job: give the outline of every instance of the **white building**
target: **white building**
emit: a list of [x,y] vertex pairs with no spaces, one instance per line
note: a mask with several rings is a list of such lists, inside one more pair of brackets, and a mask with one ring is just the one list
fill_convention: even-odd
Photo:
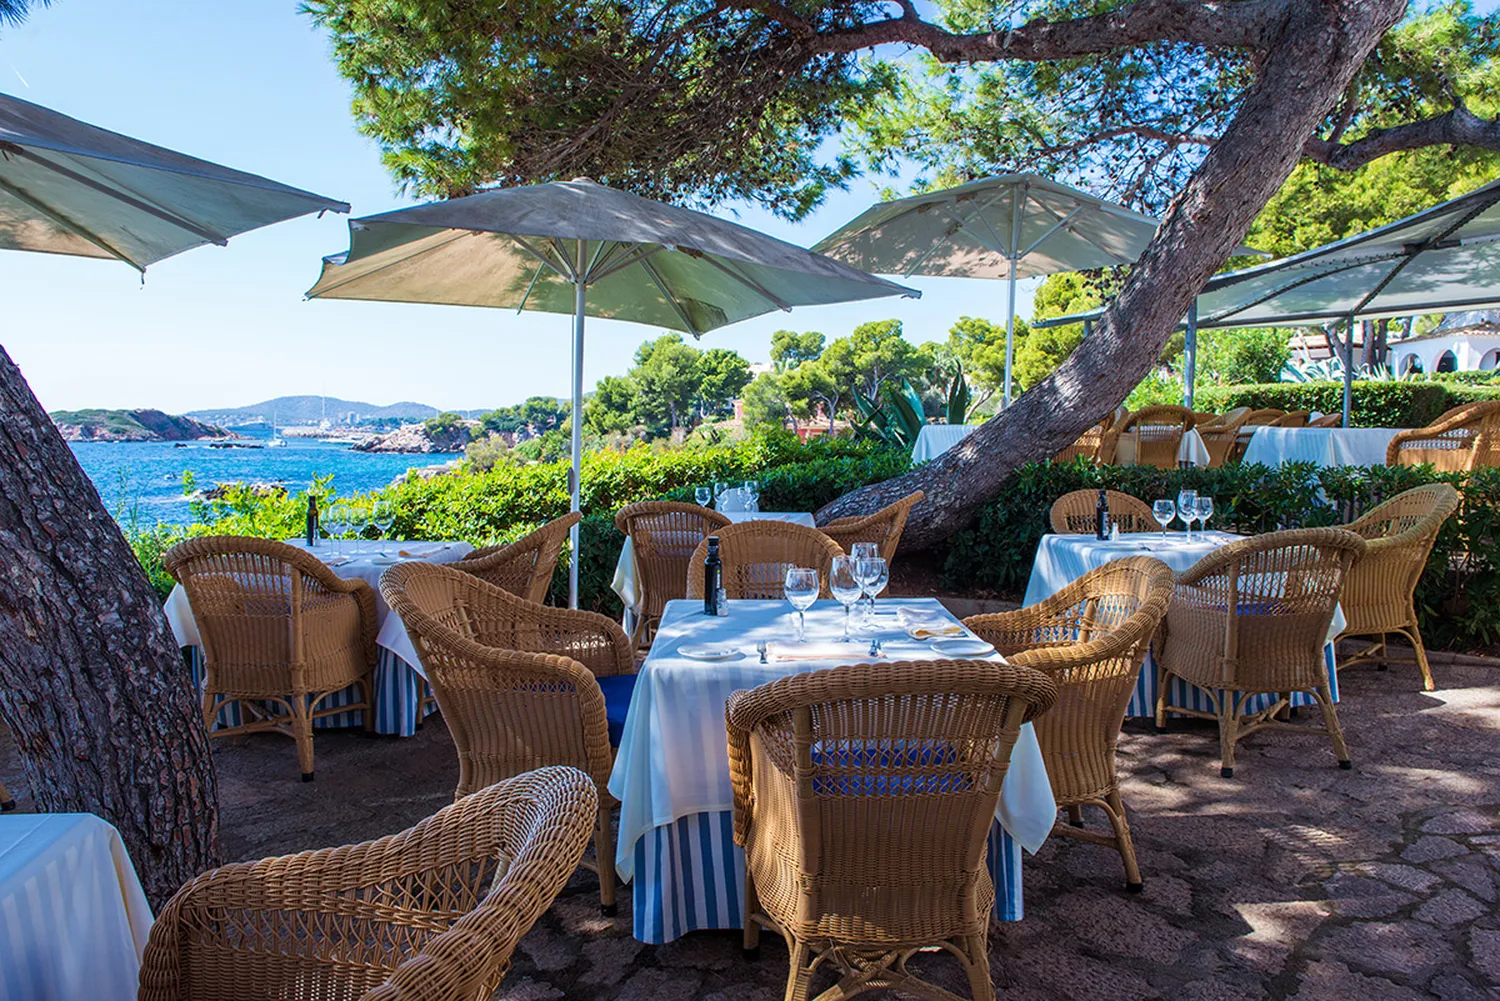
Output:
[[1427,334],[1391,343],[1389,349],[1392,369],[1400,374],[1414,370],[1426,373],[1465,371],[1490,371],[1500,366],[1500,310],[1448,313],[1437,328]]

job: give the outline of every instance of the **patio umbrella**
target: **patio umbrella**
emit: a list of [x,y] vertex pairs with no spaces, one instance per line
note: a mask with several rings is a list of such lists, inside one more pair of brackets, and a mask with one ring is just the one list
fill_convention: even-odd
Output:
[[814,249],[868,271],[890,274],[1008,279],[1005,369],[1003,399],[1008,407],[1012,397],[1012,371],[1017,278],[1133,263],[1157,232],[1157,220],[1032,173],[998,175],[955,187],[876,204],[815,245]]
[[120,260],[143,272],[149,264],[205,243],[224,245],[231,236],[311,212],[350,210],[347,204],[108,131],[18,98],[0,93],[0,248]]
[[[580,510],[584,316],[634,321],[697,335],[775,309],[919,293],[726,220],[635,196],[585,179],[496,190],[352,220],[350,251],[325,259],[322,274],[307,296],[527,309],[573,314],[571,511]],[[577,606],[577,559],[570,562],[570,605]],[[570,532],[575,555],[578,551],[578,526]]]

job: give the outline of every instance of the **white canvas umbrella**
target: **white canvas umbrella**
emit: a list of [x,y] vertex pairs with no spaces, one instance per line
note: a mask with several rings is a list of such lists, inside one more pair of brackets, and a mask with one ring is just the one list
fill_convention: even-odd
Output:
[[11,96],[0,94],[0,248],[120,260],[143,272],[148,265],[185,250],[208,243],[223,245],[233,235],[312,212],[350,210],[347,204],[111,132]]
[[[498,190],[352,220],[350,250],[325,259],[321,276],[307,296],[527,309],[573,314],[571,511],[580,510],[584,316],[633,321],[698,334],[776,309],[919,293],[737,224],[579,179]],[[577,602],[577,558],[570,562],[570,605]],[[571,533],[574,554],[578,553],[578,526]]]
[[876,204],[815,245],[814,249],[867,271],[908,277],[915,275],[1008,279],[1004,403],[1011,403],[1017,278],[1128,264],[1137,260],[1156,232],[1158,220],[1032,173],[993,176],[955,187]]

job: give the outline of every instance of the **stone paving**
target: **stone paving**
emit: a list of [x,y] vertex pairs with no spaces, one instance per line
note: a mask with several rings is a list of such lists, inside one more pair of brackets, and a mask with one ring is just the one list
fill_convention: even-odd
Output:
[[[1117,856],[1099,847],[1054,839],[1024,865],[1027,918],[992,932],[993,973],[1000,999],[1176,999],[1198,1001],[1283,998],[1301,1001],[1500,998],[1500,668],[1434,665],[1442,691],[1423,694],[1413,667],[1399,666],[1343,674],[1341,714],[1355,769],[1340,772],[1325,738],[1270,731],[1242,743],[1233,780],[1220,779],[1213,729],[1187,723],[1162,736],[1132,723],[1120,743],[1120,762],[1146,884],[1142,895],[1126,895]],[[447,733],[436,721],[406,742],[339,733],[318,736],[318,782],[299,783],[290,742],[269,737],[217,744],[226,855],[244,858],[352,841],[400,829],[449,802],[457,771]],[[787,969],[786,950],[770,935],[757,962],[742,959],[737,932],[699,933],[662,947],[643,946],[630,936],[630,887],[622,887],[618,919],[599,916],[595,876],[580,870],[560,899],[524,939],[499,997],[512,1000],[755,1001],[780,997]],[[936,955],[913,964],[967,997],[955,966]],[[13,759],[0,747],[0,778],[16,781]]]

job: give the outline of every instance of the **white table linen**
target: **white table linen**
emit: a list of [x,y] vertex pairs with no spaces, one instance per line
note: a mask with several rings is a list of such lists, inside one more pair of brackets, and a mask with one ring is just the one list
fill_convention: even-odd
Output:
[[[848,645],[848,656],[837,660],[758,663],[756,641],[783,642],[795,637],[795,614],[785,601],[731,601],[728,617],[706,617],[699,602],[669,601],[652,649],[640,671],[608,789],[621,805],[616,869],[627,882],[634,877],[636,842],[652,830],[690,815],[733,810],[724,717],[725,704],[730,695],[786,676],[867,660],[869,636]],[[996,817],[1021,846],[1035,852],[1051,831],[1057,810],[1033,728],[1026,724],[1015,747]],[[881,617],[877,630],[888,661],[941,659],[928,644],[907,639],[893,615]],[[843,609],[836,602],[824,599],[807,612],[809,639],[835,639],[842,635]],[[706,662],[688,659],[677,652],[683,643],[740,647],[743,656],[732,661]],[[952,618],[935,599],[882,599],[883,612],[902,606]]]
[[92,814],[0,815],[0,1001],[133,1001],[137,996],[140,962],[152,924],[152,914],[123,842],[114,827]]
[[[1177,455],[1178,462],[1189,462],[1195,466],[1206,467],[1210,461],[1210,456],[1199,432],[1195,429],[1191,429],[1182,435]],[[1115,464],[1123,466],[1136,464],[1138,449],[1138,438],[1134,431],[1128,431],[1121,434],[1116,443]]]
[[938,457],[955,446],[976,429],[978,425],[925,424],[921,427],[912,451],[912,460],[914,464],[924,462]]
[[[324,540],[310,550],[303,539],[286,540],[287,544],[311,553],[325,562],[335,575],[343,579],[363,579],[375,592],[378,630],[377,644],[421,672],[420,660],[399,617],[392,615],[379,590],[379,578],[394,562],[407,561],[397,554],[404,551],[413,559],[435,563],[456,562],[474,550],[467,542],[433,542],[362,540],[344,540],[341,544],[342,559],[335,555],[334,545]],[[185,590],[179,583],[169,595],[163,609],[179,647],[200,647],[201,639]]]
[[1354,466],[1384,466],[1389,442],[1400,430],[1392,428],[1288,428],[1265,426],[1254,426],[1242,463],[1275,466],[1291,462],[1312,462],[1321,467]]
[[[644,596],[638,589],[638,568],[633,549],[633,540],[627,536],[622,547],[611,583],[611,588],[620,598],[624,607],[627,620],[638,614],[644,602]],[[719,512],[733,524],[756,520],[784,521],[816,528],[813,515],[805,512],[774,512],[728,510]]]

